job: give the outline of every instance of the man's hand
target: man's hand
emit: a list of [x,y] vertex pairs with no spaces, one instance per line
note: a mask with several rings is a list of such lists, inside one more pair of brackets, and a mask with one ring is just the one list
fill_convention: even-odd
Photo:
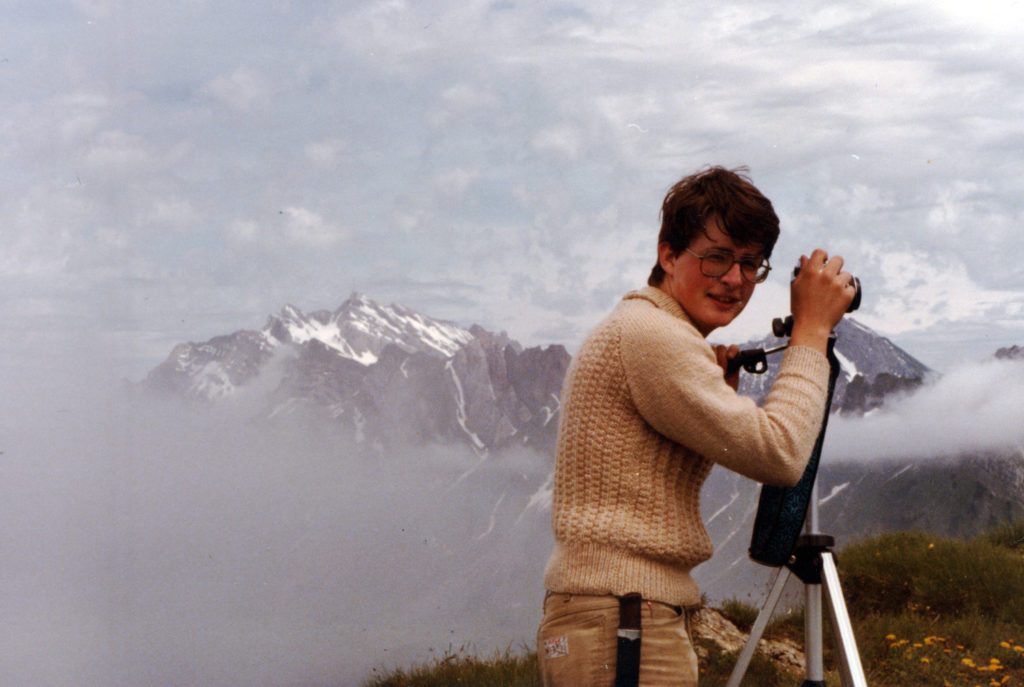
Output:
[[718,364],[722,367],[726,383],[735,390],[738,390],[739,378],[739,368],[735,369],[732,374],[728,374],[728,363],[739,354],[740,350],[737,345],[719,345],[713,345]]
[[856,293],[851,273],[842,271],[844,260],[839,256],[830,257],[823,249],[815,249],[810,257],[800,256],[800,272],[791,285],[791,310],[794,324],[789,344],[809,346],[825,353],[828,336],[848,309]]

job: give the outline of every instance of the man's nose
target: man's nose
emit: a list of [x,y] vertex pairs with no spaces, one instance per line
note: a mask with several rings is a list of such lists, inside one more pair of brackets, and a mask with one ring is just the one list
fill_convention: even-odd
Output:
[[720,280],[727,284],[737,286],[742,284],[743,278],[741,272],[741,267],[739,262],[734,262],[727,272],[720,277]]

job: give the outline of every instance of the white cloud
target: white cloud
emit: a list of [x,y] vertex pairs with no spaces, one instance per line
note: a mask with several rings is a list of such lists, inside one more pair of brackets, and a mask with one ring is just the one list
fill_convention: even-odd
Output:
[[87,151],[84,159],[90,171],[111,174],[127,174],[150,169],[154,160],[142,137],[119,130],[102,131]]
[[109,97],[100,93],[84,91],[79,91],[58,98],[57,107],[63,118],[60,124],[60,130],[63,140],[72,141],[93,133],[109,115],[113,104]]
[[196,224],[201,218],[201,214],[189,200],[182,198],[171,197],[154,199],[149,210],[144,213],[142,220],[146,223],[183,230],[194,229]]
[[535,151],[553,155],[571,161],[576,159],[580,156],[583,146],[583,135],[578,127],[566,124],[543,129],[535,134],[531,140],[531,146]]
[[72,6],[81,13],[91,18],[101,18],[109,16],[114,6],[114,0],[72,0]]
[[827,452],[832,458],[849,459],[912,457],[954,457],[969,452],[1000,451],[1008,448],[1024,451],[1024,365],[1019,361],[1001,361],[993,359],[986,362],[963,365],[951,371],[934,383],[903,399],[891,402],[873,414],[857,419],[837,417],[829,422]]
[[328,222],[319,214],[306,208],[290,206],[283,209],[282,213],[284,217],[284,236],[292,243],[308,247],[326,247],[337,243],[347,238],[348,232],[337,225]]
[[478,171],[459,167],[441,171],[434,175],[433,180],[434,188],[441,194],[449,197],[462,195],[473,182],[478,179],[480,175]]
[[239,67],[230,74],[219,76],[204,85],[202,91],[229,107],[239,111],[246,111],[258,104],[265,104],[271,93],[271,88],[265,76],[249,68]]
[[493,93],[468,83],[458,83],[445,89],[441,94],[441,100],[444,105],[454,111],[461,112],[470,110],[491,108],[497,105],[498,99]]
[[1008,33],[1014,33],[1024,22],[1024,5],[1014,0],[977,0],[967,3],[956,0],[940,0],[933,4],[959,22],[966,22],[987,32]]
[[330,138],[307,143],[304,147],[304,152],[307,159],[314,164],[321,167],[328,168],[335,166],[339,161],[339,156],[345,149],[345,141],[337,138]]
[[885,252],[874,250],[868,253],[881,270],[882,283],[873,285],[879,296],[872,310],[857,316],[868,325],[883,332],[895,334],[927,328],[943,321],[998,319],[1019,311],[1024,298],[1024,293],[1014,290],[1000,290],[983,288],[970,278],[962,261],[941,255],[893,251]]
[[[865,308],[856,316],[889,335],[971,329],[996,321],[1007,337],[1021,319],[1024,276],[1017,237],[1024,218],[1014,181],[1024,170],[1009,152],[1020,134],[1020,50],[1007,37],[923,3],[865,3],[825,8],[806,1],[730,3],[709,9],[662,2],[637,6],[598,0],[581,7],[511,3],[426,5],[392,0],[348,7],[273,3],[258,11],[193,2],[186,16],[143,5],[118,20],[137,39],[130,55],[98,48],[107,19],[88,31],[65,33],[56,19],[11,25],[13,39],[35,47],[59,35],[66,50],[11,51],[11,107],[0,113],[0,157],[16,172],[0,206],[9,274],[19,273],[15,261],[43,270],[125,270],[128,255],[143,255],[185,285],[215,276],[245,294],[253,272],[266,275],[263,290],[303,300],[301,281],[284,265],[289,246],[305,246],[301,268],[325,293],[360,288],[385,266],[424,260],[409,284],[440,271],[477,289],[445,315],[468,320],[500,311],[513,335],[586,329],[622,291],[644,283],[662,194],[672,180],[705,164],[749,164],[756,182],[775,201],[787,233],[774,262],[784,265],[817,242],[843,254],[865,283]],[[721,335],[737,340],[760,334],[789,306],[785,278],[762,285],[744,317]],[[164,243],[151,240],[156,227],[191,228]],[[80,7],[98,17],[113,5],[85,0]],[[239,251],[208,250],[220,239]],[[183,314],[200,299],[179,298]],[[573,300],[589,304],[569,316]],[[324,250],[345,243],[352,251]]]
[[241,243],[251,243],[257,241],[261,234],[258,223],[248,220],[237,219],[230,222],[225,229],[225,233],[229,241]]

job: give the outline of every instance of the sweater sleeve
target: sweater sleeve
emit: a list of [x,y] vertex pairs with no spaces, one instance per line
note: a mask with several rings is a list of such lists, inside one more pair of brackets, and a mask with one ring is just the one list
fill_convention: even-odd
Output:
[[634,322],[634,326],[623,326],[620,339],[620,353],[630,393],[639,413],[658,433],[696,453],[742,475],[766,484],[793,485],[800,479],[814,444],[823,418],[829,368],[825,355],[807,347],[788,348],[775,383],[761,408],[751,399],[738,395],[726,382],[711,347],[692,326],[661,312],[652,312],[653,322]]

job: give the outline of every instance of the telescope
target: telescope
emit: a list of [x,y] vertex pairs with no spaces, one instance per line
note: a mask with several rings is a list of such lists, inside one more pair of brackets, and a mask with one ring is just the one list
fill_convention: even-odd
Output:
[[[834,538],[818,531],[818,501],[815,481],[840,365],[834,351],[837,336],[834,331],[829,334],[826,353],[830,368],[827,396],[821,428],[805,470],[798,483],[792,487],[762,486],[749,551],[751,559],[758,563],[779,569],[771,590],[752,628],[748,641],[741,652],[726,687],[739,687],[756,647],[779,601],[790,574],[795,574],[804,585],[805,605],[804,609],[806,674],[802,687],[824,687],[822,627],[822,591],[826,593],[843,687],[867,687],[867,685],[841,588],[833,554]],[[773,348],[743,350],[728,363],[727,370],[730,375],[741,368],[752,375],[767,372],[767,356],[789,347],[787,342]],[[787,338],[792,334],[793,316],[773,320],[772,329],[776,337]],[[859,278],[853,277],[854,297],[846,313],[859,309],[862,293]],[[798,266],[794,271],[794,279],[799,273]]]

